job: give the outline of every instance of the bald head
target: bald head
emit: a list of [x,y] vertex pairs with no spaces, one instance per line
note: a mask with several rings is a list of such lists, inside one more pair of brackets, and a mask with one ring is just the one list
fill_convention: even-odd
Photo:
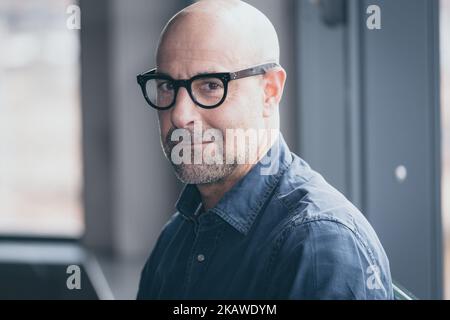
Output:
[[206,63],[219,59],[223,64],[224,69],[234,69],[269,62],[279,63],[279,46],[277,34],[272,24],[264,14],[252,6],[242,1],[236,0],[201,0],[187,7],[175,15],[168,23],[162,32],[157,52],[157,66],[163,65],[167,62],[185,58],[191,60],[204,59]]

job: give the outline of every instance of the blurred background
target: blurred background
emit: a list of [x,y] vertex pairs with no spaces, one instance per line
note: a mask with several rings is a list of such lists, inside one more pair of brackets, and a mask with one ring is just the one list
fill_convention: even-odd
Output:
[[[166,22],[178,11],[193,1],[185,0],[20,0],[0,0],[0,298],[97,298],[135,299],[141,269],[165,223],[174,212],[174,205],[182,186],[176,179],[161,150],[156,113],[146,105],[135,79],[136,75],[154,67],[154,54],[160,33]],[[290,147],[362,210],[376,230],[390,260],[393,279],[419,298],[450,300],[450,0],[248,0],[251,4],[267,15],[277,29],[281,48],[281,62],[288,75],[285,93],[280,107],[282,132]],[[81,266],[82,290],[69,290],[66,284],[68,265]],[[374,13],[367,8],[376,4],[380,10],[380,29],[369,29],[368,21]]]

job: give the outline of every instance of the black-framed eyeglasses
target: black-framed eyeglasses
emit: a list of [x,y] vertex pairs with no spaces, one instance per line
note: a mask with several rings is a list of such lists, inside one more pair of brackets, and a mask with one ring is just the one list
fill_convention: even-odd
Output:
[[219,106],[225,101],[228,90],[228,82],[247,77],[265,74],[268,70],[280,66],[276,63],[268,63],[260,65],[234,72],[211,73],[199,74],[189,79],[182,79],[176,80],[166,74],[156,72],[156,68],[137,76],[137,81],[141,88],[144,96],[148,104],[152,107],[159,110],[166,110],[172,107],[175,103],[178,91],[180,87],[185,87],[195,104],[203,108],[211,109]]

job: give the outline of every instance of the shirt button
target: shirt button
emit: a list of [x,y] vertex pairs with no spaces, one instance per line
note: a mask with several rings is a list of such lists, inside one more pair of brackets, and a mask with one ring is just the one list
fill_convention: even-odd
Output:
[[205,256],[203,254],[199,254],[197,257],[198,262],[203,262],[205,260]]

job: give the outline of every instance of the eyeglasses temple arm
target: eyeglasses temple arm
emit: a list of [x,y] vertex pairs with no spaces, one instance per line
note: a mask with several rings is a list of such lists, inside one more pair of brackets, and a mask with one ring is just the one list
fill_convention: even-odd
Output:
[[234,80],[252,76],[266,73],[267,71],[271,69],[280,66],[276,63],[269,63],[253,67],[239,71],[230,73],[230,80]]

